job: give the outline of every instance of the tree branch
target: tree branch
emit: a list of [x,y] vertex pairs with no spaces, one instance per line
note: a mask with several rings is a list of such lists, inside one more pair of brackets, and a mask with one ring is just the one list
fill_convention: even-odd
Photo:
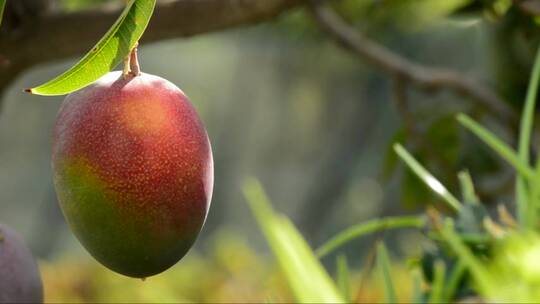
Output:
[[365,61],[390,75],[395,79],[399,79],[405,83],[409,83],[427,92],[444,90],[450,90],[461,96],[469,98],[490,112],[504,125],[510,124],[514,126],[518,126],[518,117],[514,110],[498,97],[496,93],[467,76],[451,70],[423,66],[412,62],[402,57],[362,35],[355,29],[347,24],[330,8],[322,3],[322,1],[312,0],[310,9],[321,28],[327,32],[336,42],[357,55]]
[[[90,49],[115,21],[120,14],[122,7],[117,7],[70,13],[59,12],[33,16],[31,20],[25,19],[19,27],[8,32],[3,31],[0,35],[0,92],[20,73],[27,68],[37,64],[79,55]],[[303,0],[179,0],[169,1],[158,1],[150,24],[142,39],[142,43],[178,37],[185,37],[208,32],[223,30],[233,27],[254,24],[270,20],[285,11],[301,4]]]

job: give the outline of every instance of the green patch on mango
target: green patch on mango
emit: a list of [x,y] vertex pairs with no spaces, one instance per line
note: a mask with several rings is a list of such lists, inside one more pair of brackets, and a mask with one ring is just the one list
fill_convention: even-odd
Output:
[[132,277],[144,278],[161,272],[173,265],[181,257],[185,254],[196,238],[182,238],[181,232],[174,233],[166,229],[159,230],[160,218],[158,214],[144,210],[127,196],[111,190],[85,158],[76,158],[72,157],[58,163],[55,169],[55,185],[62,210],[73,232],[91,255],[110,269]]

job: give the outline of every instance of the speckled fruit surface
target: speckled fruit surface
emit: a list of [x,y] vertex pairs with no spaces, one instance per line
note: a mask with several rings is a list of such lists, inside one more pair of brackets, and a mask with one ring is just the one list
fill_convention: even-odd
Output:
[[52,159],[56,192],[64,215],[73,232],[90,254],[107,267],[127,276],[144,278],[164,271],[183,257],[193,244],[205,221],[211,199],[213,184],[213,163],[210,143],[205,129],[189,100],[179,88],[163,78],[143,73],[139,76],[123,78],[120,72],[111,72],[89,86],[67,96],[60,109],[54,129]]
[[16,232],[5,225],[0,224],[0,303],[43,303],[43,290],[41,277],[36,263],[30,251],[26,246],[21,238]]

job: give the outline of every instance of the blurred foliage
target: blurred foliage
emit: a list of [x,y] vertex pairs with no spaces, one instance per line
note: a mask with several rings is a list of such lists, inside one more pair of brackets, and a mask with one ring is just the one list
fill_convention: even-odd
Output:
[[337,10],[350,21],[358,21],[362,23],[369,23],[371,27],[384,26],[392,25],[396,28],[417,29],[441,20],[445,17],[473,2],[472,0],[448,0],[442,1],[420,0],[394,0],[372,1],[364,1],[346,0],[334,3]]
[[60,0],[60,4],[63,9],[67,11],[73,11],[95,7],[101,5],[105,3],[118,3],[126,0]]
[[[183,302],[200,303],[204,302],[253,303],[290,303],[293,299],[286,280],[275,264],[268,257],[252,250],[239,233],[230,231],[218,233],[214,238],[208,252],[191,252],[179,263],[167,271],[157,276],[148,278],[144,281],[118,275],[90,259],[82,260],[67,256],[53,262],[41,261],[40,266],[44,282],[45,294],[45,302],[51,303],[58,302],[110,302],[142,303],[157,302]],[[383,296],[383,287],[376,274],[371,274],[352,269],[350,273],[349,286],[353,302],[364,303],[380,302]],[[401,287],[397,291],[398,299],[408,299],[411,292],[409,288],[409,270],[398,264],[392,264],[393,281]]]
[[536,232],[522,233],[513,233],[498,244],[494,251],[496,255],[493,260],[488,266],[489,272],[494,279],[496,287],[484,291],[487,297],[497,299],[501,302],[530,303],[538,302],[540,298],[540,237]]
[[281,267],[297,301],[308,303],[336,303],[343,302],[344,299],[326,271],[317,258],[313,251],[296,228],[285,216],[278,214],[273,210],[268,198],[258,181],[251,179],[245,182],[243,186],[244,194],[258,223]]
[[67,257],[51,263],[41,262],[41,269],[44,279],[46,302],[291,302],[291,296],[284,280],[267,258],[258,255],[240,238],[238,233],[222,232],[215,236],[208,254],[197,252],[191,252],[181,262],[162,274],[142,280],[125,277],[112,272],[90,259],[82,261]]

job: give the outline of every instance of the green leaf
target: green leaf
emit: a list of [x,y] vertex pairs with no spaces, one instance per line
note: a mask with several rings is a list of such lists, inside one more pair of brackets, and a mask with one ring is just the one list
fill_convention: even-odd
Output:
[[131,0],[115,23],[97,44],[74,66],[67,71],[42,85],[25,90],[30,93],[40,95],[64,95],[80,89],[92,83],[115,68],[130,52],[142,35],[152,15],[156,0]]
[[412,290],[411,303],[423,303],[424,301],[422,286],[422,276],[418,269],[412,273],[412,278],[413,286]]
[[448,244],[451,249],[455,252],[458,257],[460,262],[464,264],[469,270],[478,288],[484,291],[490,290],[496,285],[490,275],[488,271],[481,262],[462,241],[459,235],[455,233],[453,221],[448,218],[445,222],[443,229],[440,231],[442,237]]
[[461,234],[470,235],[478,235],[476,236],[484,235],[487,237],[484,224],[484,219],[490,215],[484,205],[480,204],[465,204],[458,214],[456,220],[456,228]]
[[462,260],[458,260],[453,269],[452,273],[451,273],[443,293],[443,297],[442,302],[447,303],[451,303],[455,299],[455,295],[458,289],[459,284],[465,273],[466,267]]
[[6,2],[6,0],[0,0],[0,25],[1,25],[3,17],[4,10]]
[[475,192],[474,185],[471,177],[468,171],[467,170],[463,170],[458,173],[458,179],[460,183],[462,194],[462,200],[467,204],[477,204],[480,202]]
[[446,264],[441,260],[436,260],[434,268],[434,277],[432,285],[429,299],[429,303],[442,303],[443,289],[445,284]]
[[[540,47],[537,52],[534,65],[527,92],[525,103],[522,114],[520,129],[518,150],[519,158],[522,163],[528,166],[530,165],[530,158],[529,154],[531,135],[532,134],[535,106],[540,78]],[[523,177],[518,175],[516,178],[516,192],[517,212],[518,222],[530,228],[534,228],[537,223],[537,214],[536,210],[529,210],[527,195],[527,186],[526,181]]]
[[390,261],[388,253],[385,245],[382,242],[377,245],[377,268],[381,275],[383,282],[384,287],[385,303],[397,303],[397,298],[394,285],[392,281],[390,269],[391,269]]
[[394,150],[416,175],[434,192],[446,202],[453,209],[458,212],[461,207],[461,204],[444,186],[417,161],[414,158],[404,147],[396,143],[394,146]]
[[253,179],[249,179],[243,185],[243,192],[259,225],[269,244],[288,282],[297,301],[305,303],[339,303],[344,302],[342,296],[338,293],[337,288],[324,268],[315,256],[312,250],[292,223],[286,218],[275,213],[272,208],[270,203],[259,182]]
[[537,219],[540,208],[540,157],[536,161],[535,170],[536,176],[534,181],[530,185],[529,201],[531,210],[528,212],[530,213],[528,218],[530,223],[537,223]]
[[526,163],[522,162],[514,150],[504,143],[492,133],[476,122],[465,114],[458,114],[457,119],[460,123],[474,134],[490,147],[496,152],[504,159],[513,166],[518,173],[528,178],[534,178],[535,174],[533,170]]
[[420,228],[425,226],[426,222],[425,218],[422,216],[400,216],[396,217],[390,217],[371,220],[364,223],[352,226],[342,231],[326,242],[316,250],[317,255],[321,257],[325,256],[338,248],[351,241],[362,236],[381,230],[412,227],[410,228]]
[[350,303],[352,302],[351,292],[350,288],[351,284],[350,280],[349,269],[346,256],[343,254],[339,254],[336,261],[337,271],[337,281],[338,287],[340,291],[344,298],[345,302]]

